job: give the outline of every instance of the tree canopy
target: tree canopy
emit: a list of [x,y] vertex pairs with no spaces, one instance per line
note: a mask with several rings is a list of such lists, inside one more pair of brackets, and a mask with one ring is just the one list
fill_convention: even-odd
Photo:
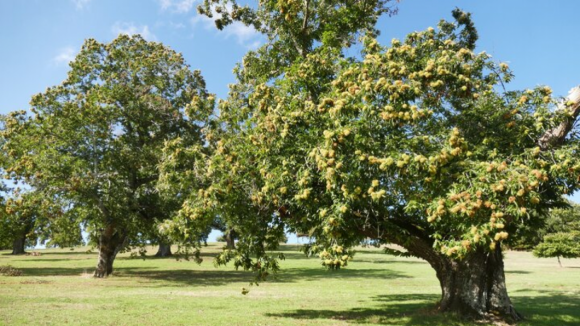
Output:
[[[564,103],[559,110],[553,110],[555,101],[548,86],[522,91],[506,91],[503,86],[513,77],[506,63],[495,63],[487,53],[474,53],[477,33],[468,13],[453,11],[455,22],[442,21],[437,28],[409,34],[404,40],[393,40],[389,46],[379,45],[372,27],[377,18],[371,14],[365,24],[346,24],[339,35],[360,36],[363,47],[362,58],[344,56],[345,42],[314,41],[307,52],[291,46],[293,36],[281,34],[267,22],[265,33],[277,35],[255,53],[249,52],[238,69],[238,83],[232,87],[228,98],[219,102],[220,116],[212,128],[204,129],[210,150],[170,143],[161,169],[166,176],[173,176],[173,167],[188,164],[192,168],[188,176],[173,179],[175,186],[190,190],[178,217],[162,226],[166,233],[196,235],[218,215],[239,232],[238,249],[225,251],[218,259],[219,264],[233,260],[235,266],[256,271],[261,278],[278,269],[277,257],[271,253],[286,230],[309,234],[314,241],[304,249],[308,254],[319,254],[323,265],[334,270],[347,265],[353,254],[350,248],[369,238],[377,244],[394,243],[404,248],[403,254],[426,259],[436,271],[442,287],[441,310],[484,316],[493,311],[513,321],[521,318],[512,305],[506,290],[501,243],[519,235],[518,230],[545,217],[547,209],[562,205],[562,195],[577,190],[579,165],[574,156],[578,149],[577,137],[568,137],[577,114],[577,102]],[[323,8],[308,2],[295,4],[299,11],[288,11],[284,18],[291,25],[324,18],[311,13]],[[285,12],[266,3],[248,15],[278,16]],[[336,9],[331,14],[335,20],[365,19],[364,15]],[[283,59],[284,64],[277,64],[275,75],[258,58]],[[289,59],[274,46],[281,40],[286,50],[296,54]],[[383,3],[377,3],[367,9],[380,13]],[[209,13],[207,2],[202,12]]]
[[[121,36],[107,45],[88,39],[77,56],[65,82],[31,98],[32,114],[17,111],[4,119],[2,146],[8,155],[3,164],[8,177],[28,184],[36,191],[65,205],[50,219],[55,226],[66,217],[86,226],[101,251],[95,277],[109,276],[118,251],[154,238],[178,241],[198,254],[208,229],[216,225],[233,232],[238,241],[217,257],[217,265],[230,262],[263,278],[278,270],[282,255],[274,252],[288,231],[311,236],[312,242],[304,247],[305,254],[320,256],[322,266],[336,271],[348,265],[354,254],[353,247],[364,241],[377,245],[396,244],[402,249],[389,252],[424,259],[433,267],[442,288],[439,310],[484,317],[495,314],[509,320],[520,320],[507,293],[501,245],[520,239],[543,223],[550,210],[567,205],[562,196],[578,190],[580,177],[579,144],[574,122],[580,112],[579,89],[559,104],[548,86],[510,92],[504,87],[513,77],[507,64],[496,62],[485,52],[475,53],[478,35],[469,13],[453,10],[454,21],[441,21],[437,27],[411,33],[404,39],[381,45],[375,25],[380,15],[396,13],[392,0],[262,1],[254,9],[231,0],[205,1],[197,10],[215,20],[218,29],[237,21],[253,27],[267,37],[266,45],[248,53],[234,71],[237,78],[226,98],[218,101],[206,91],[200,72],[190,70],[179,53],[140,37]],[[362,48],[360,55],[348,56],[346,50],[355,44]]]
[[534,255],[543,258],[556,257],[561,267],[560,257],[567,258],[576,258],[580,257],[580,206],[573,203],[570,207],[555,209],[550,212],[549,217],[546,221],[546,227],[542,230],[544,232],[542,240],[534,249]]
[[8,165],[5,169],[9,177],[23,181],[35,189],[70,202],[75,211],[81,212],[79,221],[85,225],[93,241],[99,244],[100,257],[95,276],[106,276],[112,272],[112,264],[117,252],[127,246],[156,237],[156,223],[169,217],[176,208],[176,201],[161,198],[155,188],[158,177],[157,167],[165,141],[172,139],[178,139],[189,146],[203,141],[200,129],[212,108],[204,109],[197,105],[193,111],[190,102],[209,97],[199,71],[191,71],[179,54],[159,43],[147,42],[139,36],[122,35],[108,44],[100,43],[92,39],[86,40],[80,52],[70,64],[71,69],[62,84],[48,88],[44,93],[33,96],[31,103],[32,117],[23,112],[12,113],[6,120],[4,148],[9,155]]

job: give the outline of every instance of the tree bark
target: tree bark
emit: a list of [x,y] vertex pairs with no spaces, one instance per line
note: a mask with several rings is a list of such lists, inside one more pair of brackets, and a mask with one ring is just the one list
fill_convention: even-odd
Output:
[[572,88],[569,92],[569,94],[563,102],[558,106],[558,110],[568,110],[569,116],[557,126],[547,131],[538,139],[537,143],[541,150],[547,150],[551,148],[556,147],[562,144],[570,131],[571,131],[577,118],[580,113],[580,86]]
[[172,256],[171,247],[171,245],[170,244],[160,243],[159,246],[159,248],[156,254],[155,253],[155,257],[167,257]]
[[235,231],[231,229],[229,229],[224,232],[224,237],[226,241],[226,245],[227,249],[236,249],[235,243],[235,239],[236,235],[235,236]]
[[434,249],[432,242],[418,236],[407,238],[394,237],[386,240],[404,247],[412,255],[427,261],[435,271],[440,284],[442,293],[439,308],[439,312],[451,312],[476,319],[487,320],[500,320],[510,322],[516,322],[522,320],[523,316],[516,311],[508,295],[507,291],[501,246],[497,246],[493,253],[480,248],[476,249],[470,254],[459,261],[442,254]]
[[26,237],[27,236],[23,235],[18,237],[13,241],[13,250],[11,254],[14,255],[18,255],[25,254],[25,247]]
[[442,263],[434,267],[441,286],[442,296],[438,309],[443,312],[452,312],[473,317],[477,319],[499,319],[510,322],[516,322],[522,320],[523,316],[516,311],[508,295],[505,280],[505,276],[502,253],[500,247],[492,252],[485,252],[480,249],[460,261],[455,261],[441,256]]
[[125,247],[127,239],[128,239],[126,235],[122,234],[111,225],[110,225],[103,229],[99,238],[99,255],[97,267],[94,273],[94,277],[101,278],[111,275],[113,271],[113,263],[119,251],[120,251]]

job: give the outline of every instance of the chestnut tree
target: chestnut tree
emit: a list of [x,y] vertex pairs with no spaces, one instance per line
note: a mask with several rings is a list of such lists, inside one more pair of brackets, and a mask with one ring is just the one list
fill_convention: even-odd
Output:
[[121,35],[110,43],[101,43],[93,39],[86,40],[80,51],[71,63],[67,78],[60,84],[32,97],[30,115],[26,112],[14,112],[6,118],[3,133],[3,147],[9,157],[5,170],[10,178],[28,183],[32,187],[71,203],[80,216],[79,223],[85,225],[100,252],[94,277],[103,277],[112,274],[114,260],[118,252],[138,243],[153,238],[159,221],[169,217],[175,209],[174,202],[162,198],[155,188],[158,177],[157,167],[164,144],[168,139],[179,139],[190,146],[202,141],[200,129],[212,110],[190,110],[191,98],[207,98],[205,83],[199,71],[192,71],[181,55],[159,43],[149,42],[138,36]]
[[[237,20],[250,24],[267,36],[269,41],[257,51],[248,53],[236,71],[238,83],[231,86],[229,97],[219,102],[219,120],[204,129],[208,146],[185,146],[179,141],[170,142],[165,149],[162,184],[166,188],[176,187],[187,197],[177,217],[161,226],[166,233],[191,240],[218,217],[236,228],[239,238],[236,249],[226,249],[216,261],[255,271],[262,278],[279,268],[278,257],[268,250],[275,249],[286,230],[309,235],[315,240],[304,251],[319,256],[325,267],[336,270],[348,265],[353,255],[352,248],[366,239],[378,244],[396,244],[404,249],[397,253],[422,258],[432,266],[441,285],[440,311],[485,318],[493,314],[513,322],[522,318],[512,305],[506,286],[501,244],[523,235],[521,230],[540,223],[550,208],[565,205],[561,196],[578,190],[580,163],[577,159],[578,142],[573,125],[580,110],[580,90],[576,89],[566,101],[557,105],[549,87],[507,92],[503,86],[513,77],[507,64],[494,62],[488,54],[474,52],[478,36],[470,15],[459,10],[453,11],[454,22],[441,21],[439,25],[381,46],[374,25],[379,14],[389,11],[385,1],[317,1],[262,1],[257,9],[240,7],[231,1],[207,1],[200,12],[216,16],[218,28]],[[361,57],[347,57],[344,50],[360,37],[363,49]],[[180,166],[190,166],[189,173],[174,173]]]

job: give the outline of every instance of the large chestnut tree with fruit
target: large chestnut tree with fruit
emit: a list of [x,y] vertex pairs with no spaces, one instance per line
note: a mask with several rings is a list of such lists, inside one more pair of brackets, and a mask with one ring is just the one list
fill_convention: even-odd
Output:
[[[240,238],[235,250],[225,250],[218,258],[218,263],[234,262],[235,266],[255,271],[262,277],[279,268],[277,257],[271,253],[286,230],[309,234],[314,242],[305,248],[306,253],[319,255],[325,267],[336,270],[347,265],[353,256],[351,248],[364,240],[401,246],[399,253],[425,259],[434,269],[443,291],[438,310],[483,318],[493,314],[511,322],[521,319],[507,293],[501,245],[525,235],[522,230],[541,223],[549,208],[565,205],[561,196],[577,191],[580,165],[577,159],[578,143],[573,126],[579,112],[577,96],[557,105],[549,87],[507,92],[503,86],[513,77],[507,65],[495,62],[485,53],[474,52],[478,34],[468,13],[453,11],[454,22],[441,21],[437,28],[409,34],[404,40],[393,40],[390,45],[380,45],[374,26],[379,15],[391,11],[386,1],[262,1],[257,9],[242,7],[231,1],[206,2],[199,11],[214,17],[219,28],[239,19],[267,35],[269,41],[257,51],[248,53],[236,70],[238,83],[231,86],[229,97],[219,102],[219,120],[204,129],[207,146],[185,146],[179,141],[170,142],[165,149],[161,184],[165,189],[177,188],[186,198],[178,217],[160,226],[164,232],[192,240],[218,216],[227,224],[234,226]],[[359,39],[362,47],[362,56],[348,57],[344,51]],[[183,166],[190,166],[189,173],[175,173]]]

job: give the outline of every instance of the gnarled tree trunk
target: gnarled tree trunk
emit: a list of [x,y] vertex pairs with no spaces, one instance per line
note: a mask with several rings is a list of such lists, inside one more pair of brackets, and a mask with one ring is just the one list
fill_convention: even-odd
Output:
[[442,297],[440,302],[439,309],[444,312],[454,312],[464,315],[468,315],[478,318],[489,318],[495,316],[505,320],[514,322],[522,319],[521,315],[516,311],[508,295],[506,286],[503,259],[500,247],[492,252],[486,252],[478,250],[460,261],[455,261],[448,258],[441,257],[441,263],[434,267],[442,289]]
[[18,255],[25,254],[25,248],[26,236],[24,235],[16,238],[13,242],[13,250],[11,254],[14,255]]
[[155,253],[155,257],[167,257],[172,256],[171,247],[171,245],[170,244],[160,243],[159,246],[159,248],[156,254]]
[[418,236],[408,241],[398,238],[390,239],[390,242],[403,246],[412,255],[426,260],[434,269],[441,286],[442,295],[439,304],[439,312],[453,312],[463,316],[468,316],[478,319],[497,319],[510,322],[515,322],[523,319],[523,316],[516,311],[508,295],[505,280],[505,276],[502,252],[499,245],[491,253],[480,247],[461,260],[455,260],[435,250],[431,241]]
[[97,267],[94,273],[94,277],[101,278],[111,275],[113,271],[113,263],[119,251],[121,251],[125,246],[128,239],[126,235],[115,229],[115,226],[110,225],[103,229],[99,238],[99,255]]

